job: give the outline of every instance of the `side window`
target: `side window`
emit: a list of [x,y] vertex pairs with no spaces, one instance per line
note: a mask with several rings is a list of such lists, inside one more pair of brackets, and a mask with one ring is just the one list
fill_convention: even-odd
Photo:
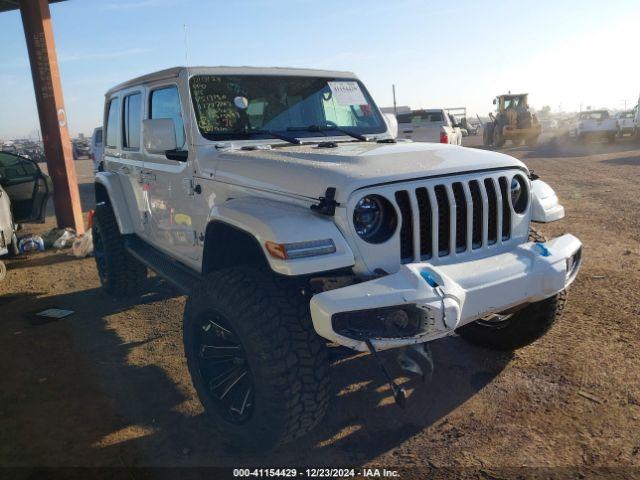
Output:
[[113,148],[117,148],[117,135],[118,121],[119,99],[115,98],[109,102],[107,118],[107,122],[105,126],[106,130],[106,147]]
[[185,135],[183,121],[181,111],[180,100],[177,87],[172,86],[152,91],[150,98],[149,118],[168,118],[173,120],[176,134],[176,143],[181,149],[185,143]]
[[123,148],[135,149],[136,150],[140,148],[141,109],[141,93],[136,93],[124,97],[123,110]]

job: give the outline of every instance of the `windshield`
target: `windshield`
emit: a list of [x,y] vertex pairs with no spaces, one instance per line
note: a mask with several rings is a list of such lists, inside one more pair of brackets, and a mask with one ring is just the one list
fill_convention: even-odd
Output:
[[607,112],[597,111],[593,111],[591,112],[584,112],[580,114],[580,119],[583,120],[600,120],[604,119],[609,118],[609,116]]
[[259,76],[255,75],[233,76],[196,75],[189,80],[196,117],[201,134],[206,138],[213,140],[268,138],[270,132],[294,132],[297,137],[318,136],[318,130],[326,130],[337,136],[340,132],[331,132],[332,127],[358,134],[382,133],[386,131],[386,125],[373,101],[360,81],[348,79],[287,76]]
[[444,120],[443,116],[442,111],[429,112],[427,111],[412,111],[411,113],[401,114],[397,115],[398,123],[414,123],[433,122],[442,123]]

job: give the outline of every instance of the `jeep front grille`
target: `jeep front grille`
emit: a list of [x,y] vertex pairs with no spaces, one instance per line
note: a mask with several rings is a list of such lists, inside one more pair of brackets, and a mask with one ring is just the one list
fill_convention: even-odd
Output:
[[511,236],[511,207],[509,201],[509,182],[506,176],[491,176],[483,179],[476,179],[468,181],[451,181],[395,191],[395,198],[400,214],[400,255],[402,263],[416,262],[462,254],[480,249],[484,247],[509,240]]

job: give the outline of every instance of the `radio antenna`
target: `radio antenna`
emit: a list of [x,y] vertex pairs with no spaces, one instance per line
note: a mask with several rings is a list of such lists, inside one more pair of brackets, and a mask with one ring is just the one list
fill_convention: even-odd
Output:
[[[188,33],[188,25],[183,23],[184,35],[185,58],[186,77],[187,91],[189,91],[190,87],[189,56]],[[185,119],[183,117],[184,126],[187,131],[189,147],[192,149],[194,148],[193,130],[192,119],[193,121],[193,116],[190,112],[188,122],[184,122]],[[196,173],[194,170],[194,174]]]
[[184,38],[185,58],[185,66],[189,66],[189,55],[188,34],[188,28],[187,24],[183,24],[184,34]]

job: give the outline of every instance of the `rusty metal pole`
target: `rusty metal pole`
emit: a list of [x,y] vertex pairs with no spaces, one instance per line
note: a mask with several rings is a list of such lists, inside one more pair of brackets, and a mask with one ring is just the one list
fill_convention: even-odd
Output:
[[59,227],[72,227],[79,233],[83,233],[84,229],[80,199],[65,110],[56,53],[48,0],[20,0],[19,2],[28,51],[45,153],[49,174],[52,179],[54,190],[53,196],[57,223]]

